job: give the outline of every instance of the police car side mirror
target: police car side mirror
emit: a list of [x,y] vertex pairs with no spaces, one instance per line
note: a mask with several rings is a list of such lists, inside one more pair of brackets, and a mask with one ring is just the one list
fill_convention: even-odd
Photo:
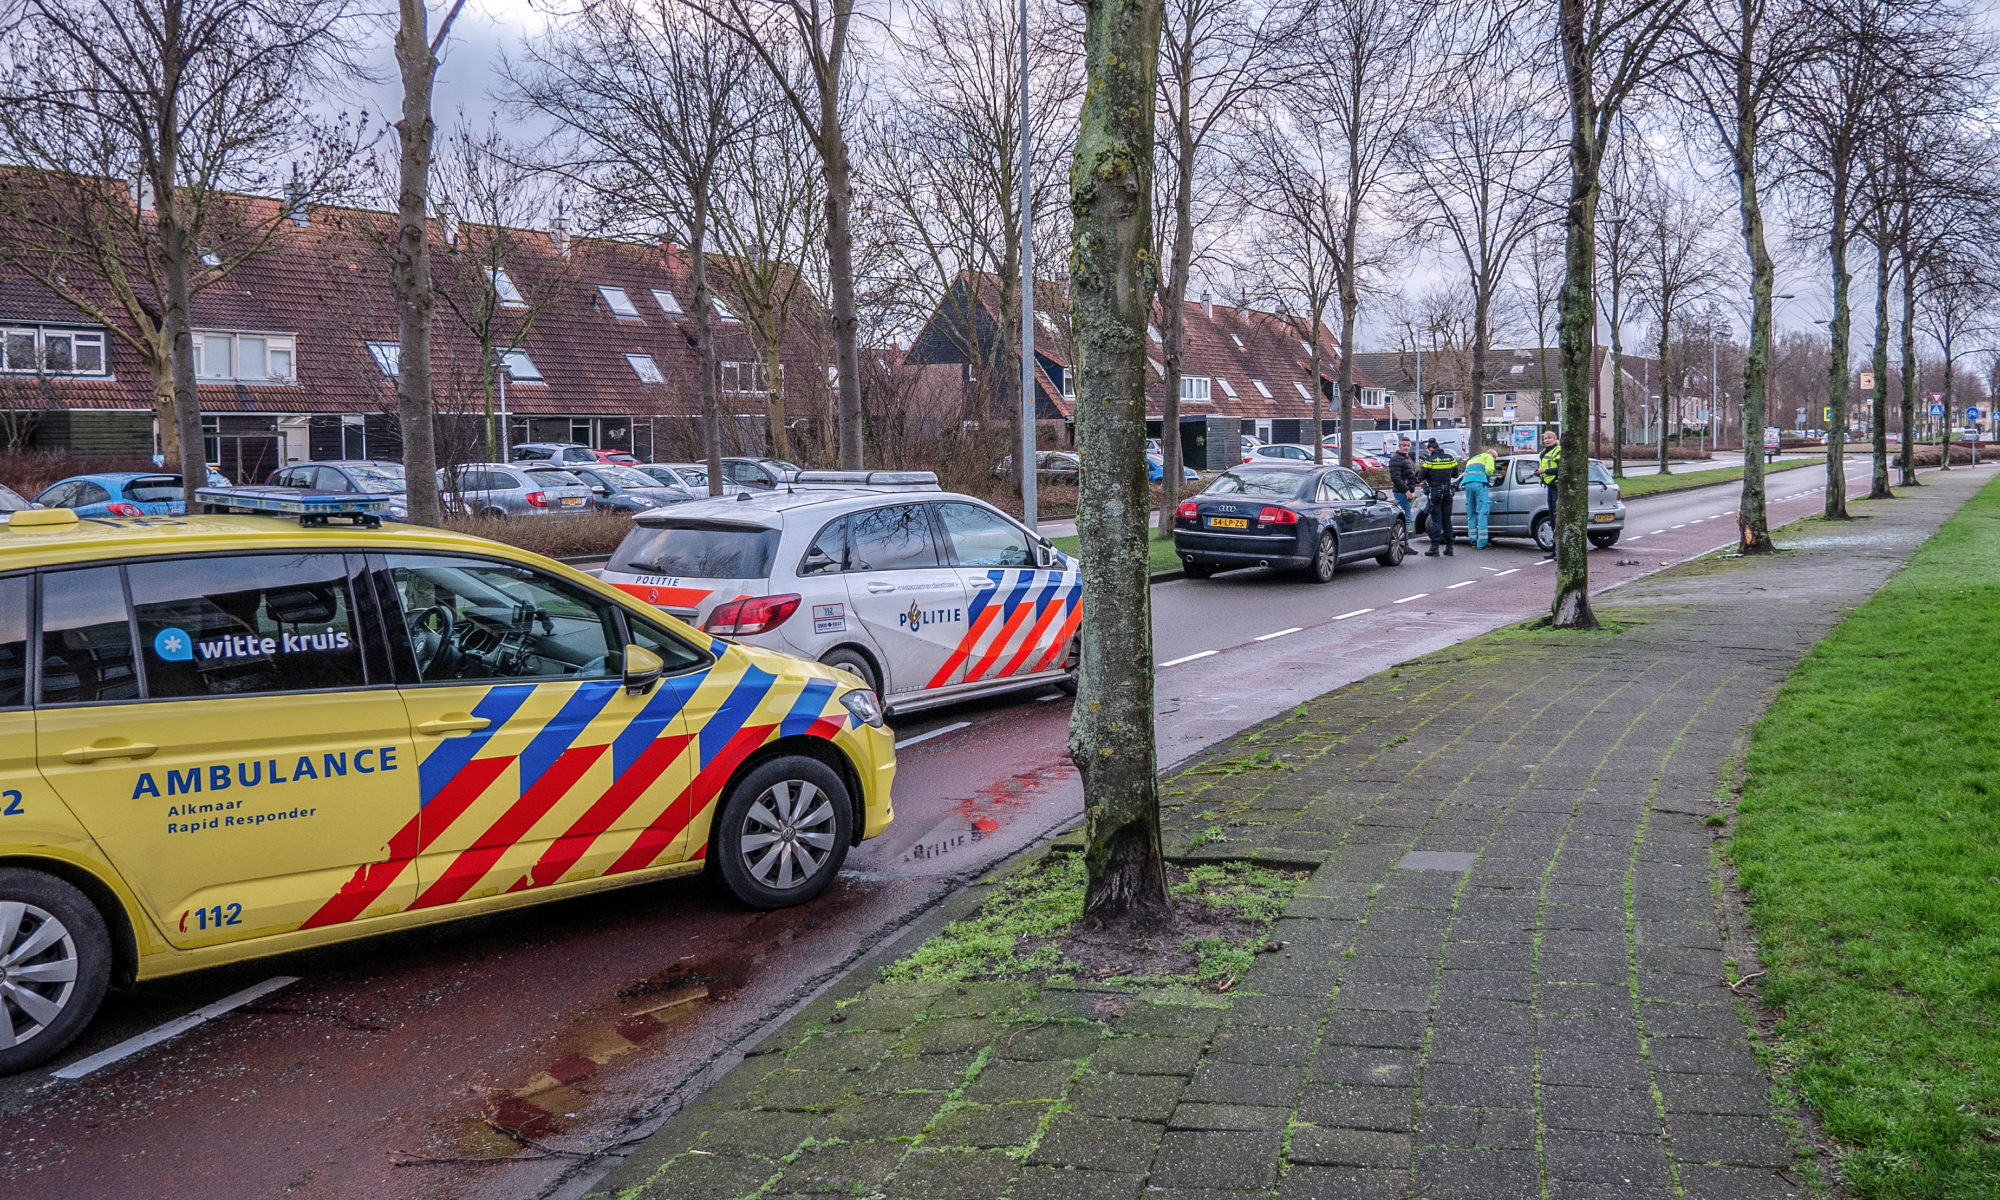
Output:
[[640,646],[628,644],[624,649],[624,659],[623,686],[629,695],[645,695],[652,691],[664,673],[664,662],[654,653]]

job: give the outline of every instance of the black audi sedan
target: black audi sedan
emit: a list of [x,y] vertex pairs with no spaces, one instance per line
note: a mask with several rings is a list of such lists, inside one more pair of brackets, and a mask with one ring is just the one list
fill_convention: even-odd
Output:
[[1304,570],[1315,582],[1329,582],[1342,562],[1371,557],[1387,567],[1401,564],[1407,548],[1407,532],[1400,508],[1350,470],[1338,467],[1248,464],[1219,476],[1203,492],[1179,504],[1174,525],[1175,549],[1189,578],[1204,579],[1219,570],[1255,566]]

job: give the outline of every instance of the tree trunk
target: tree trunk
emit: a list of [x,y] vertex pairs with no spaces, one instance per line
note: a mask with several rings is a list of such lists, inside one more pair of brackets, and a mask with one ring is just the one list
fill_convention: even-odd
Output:
[[[1483,451],[1484,404],[1486,381],[1487,344],[1489,339],[1491,288],[1482,282],[1475,287],[1473,335],[1469,384],[1465,409],[1468,432],[1467,459]],[[1343,426],[1343,443],[1347,440]]]
[[[1758,121],[1749,85],[1749,47],[1739,62],[1737,159],[1735,164],[1739,182],[1739,208],[1746,250],[1750,260],[1752,309],[1741,405],[1744,463],[1738,519],[1740,553],[1769,553],[1776,549],[1769,530],[1762,443],[1764,428],[1771,423],[1769,381],[1774,266],[1766,244],[1755,163]],[[1753,429],[1758,434],[1754,444],[1750,434]]]
[[1669,413],[1678,410],[1672,395],[1673,373],[1669,366],[1671,347],[1670,333],[1671,293],[1663,295],[1661,310],[1661,329],[1658,347],[1662,369],[1661,421],[1659,433],[1657,475],[1670,474],[1669,455]]
[[1079,692],[1072,710],[1069,745],[1084,784],[1087,882],[1085,919],[1135,934],[1161,931],[1169,919],[1157,792],[1147,531],[1148,486],[1144,464],[1147,328],[1157,285],[1151,219],[1155,92],[1163,0],[1086,0],[1086,87],[1072,169],[1072,298],[1081,371],[1075,408],[1078,447],[1086,463],[1077,506],[1084,583]]
[[1942,341],[1941,348],[1943,352],[1945,373],[1943,397],[1944,411],[1941,428],[1941,447],[1940,470],[1950,470],[1949,457],[1951,442],[1951,427],[1954,397],[1954,385],[1953,376],[1955,371],[1952,339],[1948,336]]
[[1844,461],[1847,426],[1847,402],[1849,378],[1849,277],[1847,267],[1847,213],[1845,181],[1837,175],[1834,192],[1829,253],[1833,300],[1833,315],[1830,322],[1829,409],[1824,515],[1828,519],[1847,520]]
[[1876,378],[1871,398],[1871,419],[1872,471],[1870,499],[1894,499],[1889,483],[1889,461],[1887,443],[1887,414],[1890,266],[1890,243],[1885,233],[1877,230],[1877,272],[1875,284],[1875,337],[1872,364]]
[[722,472],[721,415],[714,343],[711,292],[708,284],[705,248],[706,236],[706,196],[695,200],[689,249],[696,331],[698,380],[702,418],[703,445],[710,496],[724,495]]
[[1907,487],[1920,486],[1914,462],[1914,437],[1916,396],[1920,369],[1915,346],[1915,271],[1906,241],[1900,253],[1903,279],[1903,301],[1900,319],[1902,379],[1899,414],[1901,427],[1901,441],[1898,454],[1899,476],[1898,485]]
[[166,282],[162,299],[163,323],[171,348],[170,368],[173,388],[173,410],[178,446],[177,469],[181,472],[185,512],[192,514],[200,511],[194,492],[207,484],[205,447],[194,366],[189,314],[191,302],[188,262],[195,250],[179,220],[172,180],[155,180],[158,245]]
[[1622,317],[1620,280],[1615,249],[1612,276],[1611,336],[1613,412],[1612,455],[1612,472],[1615,479],[1623,479],[1624,428],[1625,410],[1623,379],[1621,327]]
[[[1191,273],[1192,240],[1192,157],[1195,150],[1190,128],[1191,83],[1185,68],[1180,74],[1180,102],[1175,132],[1178,158],[1175,185],[1174,234],[1167,286],[1162,297],[1164,390],[1161,431],[1162,453],[1161,499],[1158,514],[1158,533],[1163,538],[1171,538],[1180,481],[1181,451],[1179,432],[1181,375],[1185,343],[1185,301]],[[1191,51],[1181,56],[1184,63],[1193,61]]]
[[863,469],[863,414],[859,376],[858,325],[853,259],[851,163],[841,123],[837,80],[820,80],[820,140],[827,186],[826,194],[828,273],[832,304],[832,329],[838,384],[838,445],[841,470]]
[[174,383],[171,342],[170,338],[164,352],[155,357],[148,353],[148,368],[155,396],[155,408],[161,460],[163,464],[178,464],[180,440],[174,406]]
[[403,85],[402,119],[397,123],[400,151],[397,235],[393,251],[392,282],[398,321],[397,394],[410,523],[436,527],[443,520],[436,477],[437,461],[431,367],[432,314],[435,300],[428,253],[427,215],[434,132],[432,97],[437,62],[428,34],[428,16],[423,0],[400,0],[400,23],[394,44]]
[[[985,410],[981,415],[981,428],[985,427],[996,403],[1004,413],[1010,448],[1009,492],[1025,501],[1024,471],[1032,466],[1033,456],[1024,453],[1021,382],[1022,354],[1021,320],[1028,319],[1029,301],[1021,296],[1018,236],[1007,234],[998,277],[999,304],[993,348],[985,357],[993,366],[984,379]],[[1011,375],[1000,368],[1010,361],[1016,369]],[[971,332],[976,338],[976,325]]]
[[764,343],[766,349],[762,357],[761,365],[766,401],[766,418],[772,457],[785,461],[790,461],[789,432],[787,426],[788,417],[783,389],[782,366],[778,356],[768,348],[782,343],[782,338],[766,337]]
[[1602,154],[1596,131],[1597,112],[1589,63],[1584,50],[1585,16],[1580,0],[1561,0],[1561,24],[1571,125],[1569,155],[1572,177],[1565,209],[1565,273],[1558,301],[1559,352],[1562,386],[1558,494],[1554,523],[1557,575],[1551,612],[1555,628],[1592,629],[1599,626],[1589,604],[1587,459],[1592,373],[1595,367],[1594,228]]

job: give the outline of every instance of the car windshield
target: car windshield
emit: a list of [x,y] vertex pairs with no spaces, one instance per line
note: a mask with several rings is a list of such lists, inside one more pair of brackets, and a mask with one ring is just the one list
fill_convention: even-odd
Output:
[[1613,482],[1613,478],[1609,470],[1603,463],[1593,460],[1589,464],[1589,475],[1592,482],[1610,486]]
[[781,472],[796,475],[804,469],[786,460],[768,459],[765,463]]
[[124,487],[124,495],[127,500],[138,502],[149,502],[172,501],[182,499],[181,479],[177,474],[135,478]]
[[1241,470],[1228,472],[1218,478],[1205,490],[1205,494],[1218,495],[1246,495],[1279,498],[1293,498],[1299,493],[1304,475],[1298,471],[1286,470]]
[[689,486],[699,488],[706,488],[708,484],[708,477],[706,468],[697,466],[677,466],[673,468]]
[[760,579],[769,577],[780,535],[778,530],[713,522],[691,521],[659,526],[642,526],[629,532],[610,560],[607,570],[625,573],[711,579]]
[[29,502],[21,495],[5,485],[0,485],[0,511],[18,511],[29,508]]
[[587,487],[579,477],[565,470],[546,468],[538,468],[527,471],[532,479],[544,487]]
[[652,482],[651,486],[680,486],[683,481],[671,468],[650,464],[633,468],[648,477]]
[[405,477],[400,473],[392,474],[385,469],[369,466],[351,466],[346,468],[346,473],[362,492],[373,494],[389,494],[400,493],[406,490]]
[[658,486],[658,482],[643,472],[627,467],[609,464],[601,464],[593,469],[596,474],[620,487],[633,488],[650,488]]

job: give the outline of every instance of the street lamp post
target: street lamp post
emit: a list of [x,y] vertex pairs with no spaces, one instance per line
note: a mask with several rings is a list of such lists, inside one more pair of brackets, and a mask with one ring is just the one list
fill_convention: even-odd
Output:
[[1032,533],[1038,527],[1036,406],[1034,356],[1035,332],[1034,256],[1032,239],[1031,162],[1028,2],[1019,0],[1020,65],[1020,176],[1018,183],[1020,197],[1021,279],[1020,289],[1021,333],[1022,443],[1017,452],[1020,456],[1024,523]]

